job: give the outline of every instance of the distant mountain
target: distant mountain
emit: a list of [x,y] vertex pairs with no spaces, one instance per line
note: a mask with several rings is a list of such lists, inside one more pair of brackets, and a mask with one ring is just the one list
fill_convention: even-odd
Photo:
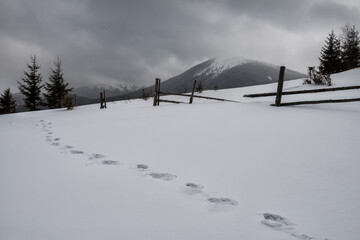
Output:
[[135,86],[115,85],[111,85],[100,84],[96,85],[84,86],[77,88],[75,88],[72,93],[87,98],[98,99],[100,94],[104,89],[106,92],[107,97],[112,97],[121,95],[133,92],[139,89],[140,88]]
[[[193,67],[179,75],[171,78],[161,83],[161,90],[177,93],[182,92],[190,92],[192,88],[194,80],[202,83],[204,90],[235,88],[277,82],[279,74],[279,66],[259,61],[237,57],[225,59],[215,58],[203,62]],[[286,68],[285,81],[295,79],[306,77],[306,75]],[[140,97],[143,91],[139,90],[129,94],[113,98],[115,100]],[[145,89],[146,94],[153,95],[154,91],[154,85]]]

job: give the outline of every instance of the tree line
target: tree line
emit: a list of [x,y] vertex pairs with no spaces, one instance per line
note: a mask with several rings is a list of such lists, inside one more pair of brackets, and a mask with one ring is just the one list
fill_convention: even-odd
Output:
[[[37,61],[36,54],[31,57],[31,62],[27,64],[27,71],[24,70],[24,77],[21,78],[21,81],[17,81],[19,90],[24,96],[24,103],[26,108],[31,111],[39,110],[42,108],[49,108],[49,109],[66,107],[69,109],[73,108],[72,99],[68,94],[74,89],[67,86],[70,84],[64,80],[61,60],[57,57],[56,61],[54,61],[54,68],[50,68],[51,72],[48,81],[43,84],[42,75],[39,71],[40,70],[40,66]],[[16,111],[16,102],[9,88],[0,95],[0,114],[8,113],[12,113]],[[41,92],[43,88],[46,92]],[[43,93],[44,100],[41,95]]]

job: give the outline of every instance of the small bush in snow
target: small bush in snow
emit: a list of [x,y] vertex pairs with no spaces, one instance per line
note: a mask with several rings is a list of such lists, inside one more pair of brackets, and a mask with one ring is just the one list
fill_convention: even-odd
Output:
[[67,95],[64,100],[64,104],[65,106],[68,110],[72,110],[74,107],[73,100],[71,96]]
[[315,67],[308,67],[308,78],[305,79],[303,83],[306,84],[311,84],[313,83],[317,85],[326,85],[330,86],[332,85],[332,81],[330,75],[331,74],[322,74],[318,69],[317,71]]
[[197,85],[196,90],[197,92],[202,93],[203,89],[204,91],[203,86],[201,80]]
[[144,88],[140,89],[142,90],[142,99],[146,101],[146,99],[147,101],[149,97],[148,93],[146,93]]

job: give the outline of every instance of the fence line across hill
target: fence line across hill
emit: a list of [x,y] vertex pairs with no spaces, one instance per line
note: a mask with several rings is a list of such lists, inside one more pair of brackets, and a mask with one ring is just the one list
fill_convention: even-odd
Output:
[[182,103],[186,103],[184,102],[170,100],[160,99],[160,96],[172,96],[170,95],[177,96],[190,97],[189,104],[192,104],[193,100],[193,98],[198,98],[211,100],[222,101],[238,103],[240,103],[239,101],[229,100],[221,98],[217,98],[204,96],[196,95],[194,94],[196,83],[196,79],[194,82],[191,94],[176,93],[166,92],[162,92],[160,89],[161,80],[158,78],[156,78],[155,81],[155,94],[154,99],[153,106],[159,106],[159,103],[162,102],[179,104]]
[[262,93],[252,94],[247,94],[243,96],[246,97],[252,98],[261,97],[276,96],[274,104],[270,104],[273,106],[289,106],[298,105],[311,104],[334,103],[349,102],[360,101],[360,98],[338,99],[313,100],[307,101],[301,101],[281,103],[281,99],[282,95],[287,95],[304,94],[324,92],[341,91],[347,90],[360,89],[360,86],[351,86],[331,88],[319,89],[306,90],[292,91],[283,92],[283,86],[285,71],[285,67],[281,65],[280,69],[278,83],[277,92]]

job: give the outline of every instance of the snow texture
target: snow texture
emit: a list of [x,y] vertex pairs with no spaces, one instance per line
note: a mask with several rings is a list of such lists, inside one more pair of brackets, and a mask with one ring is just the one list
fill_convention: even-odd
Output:
[[[121,239],[188,239],[307,240],[358,240],[360,235],[360,190],[360,152],[360,102],[272,108],[273,97],[253,99],[243,98],[244,94],[276,91],[276,83],[258,86],[214,91],[204,91],[202,95],[240,101],[235,103],[196,99],[193,104],[162,104],[158,107],[153,107],[151,101],[135,100],[109,103],[107,109],[100,110],[98,104],[78,107],[71,111],[61,109],[0,115],[0,239],[13,240],[84,239],[89,240],[106,239],[110,240]],[[349,98],[359,98],[359,90],[290,96],[283,96],[283,101]],[[334,87],[358,85],[360,69],[332,75]],[[328,86],[302,85],[303,79],[284,82],[284,90],[316,89]],[[184,100],[175,96],[172,100]]]

